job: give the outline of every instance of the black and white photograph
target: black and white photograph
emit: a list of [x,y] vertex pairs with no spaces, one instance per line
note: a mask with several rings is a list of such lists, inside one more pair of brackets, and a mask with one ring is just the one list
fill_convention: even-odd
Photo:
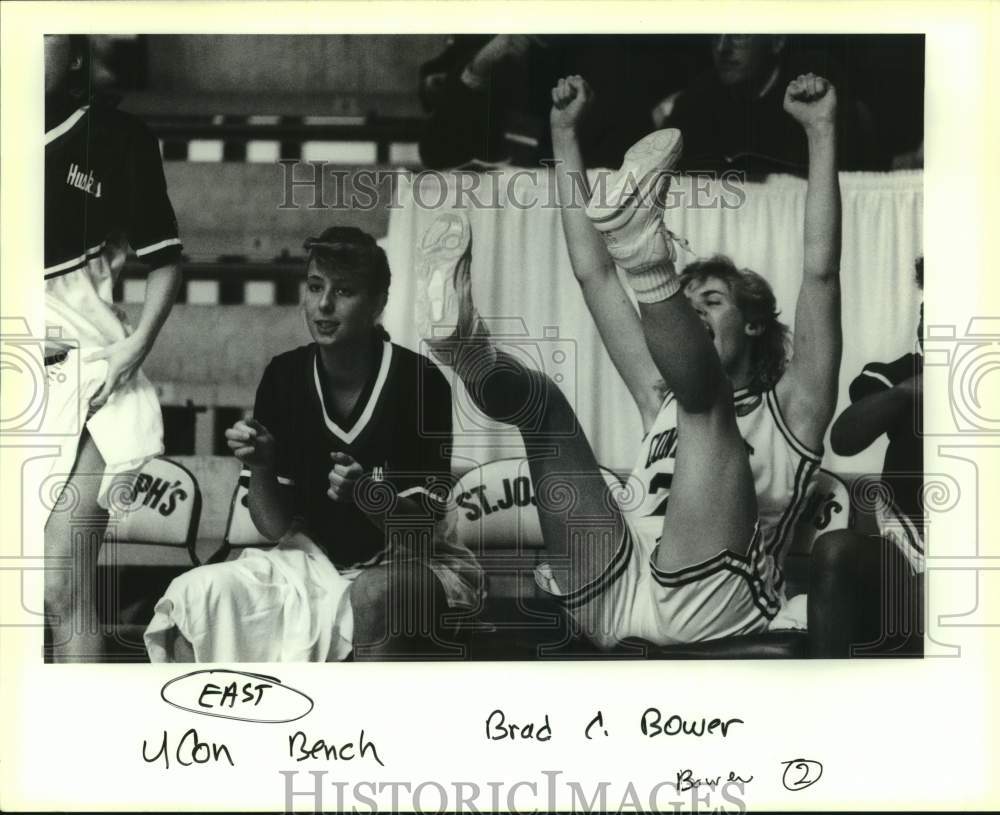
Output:
[[[322,811],[721,811],[984,806],[996,796],[985,694],[999,559],[989,529],[997,419],[999,318],[989,283],[992,183],[988,31],[964,5],[950,30],[926,9],[910,23],[802,2],[787,17],[717,4],[671,16],[664,3],[628,3],[600,13],[584,4],[435,4],[372,4],[316,4],[120,4],[121,13],[5,9],[4,105],[4,130],[2,368],[3,638],[19,656],[4,701],[57,723],[61,747],[27,725],[4,744],[8,809],[89,808]],[[923,748],[929,700],[947,698],[946,757]],[[45,760],[63,766],[80,756],[62,783],[39,786]],[[972,778],[961,794],[943,780],[951,773]]]
[[46,35],[45,244],[47,421],[78,422],[79,437],[52,460],[45,554],[73,565],[46,573],[47,660],[254,662],[427,659],[722,658],[918,656],[922,653],[921,357],[923,37],[919,35],[474,35],[442,36]]

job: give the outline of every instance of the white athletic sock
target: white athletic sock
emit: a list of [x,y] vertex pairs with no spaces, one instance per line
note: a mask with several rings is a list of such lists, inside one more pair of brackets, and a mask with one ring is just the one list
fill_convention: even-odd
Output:
[[681,282],[672,260],[663,260],[644,267],[626,269],[626,279],[636,295],[637,301],[645,303],[651,303],[660,302],[676,295],[681,290]]

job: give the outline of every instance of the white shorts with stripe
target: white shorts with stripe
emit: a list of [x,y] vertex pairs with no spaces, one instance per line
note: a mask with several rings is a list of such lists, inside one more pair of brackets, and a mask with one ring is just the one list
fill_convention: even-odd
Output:
[[49,510],[54,509],[54,497],[59,495],[73,472],[83,431],[85,427],[105,462],[97,498],[100,507],[109,509],[109,490],[114,479],[122,479],[139,470],[147,461],[163,453],[163,427],[160,408],[154,387],[140,370],[130,381],[116,389],[101,408],[94,413],[89,402],[105,382],[108,366],[105,360],[83,361],[96,348],[70,349],[62,359],[46,366],[45,405],[40,434],[59,443],[59,453],[48,460],[48,469],[44,476],[43,490],[53,501],[48,502]]
[[51,459],[45,489],[49,496],[57,495],[73,470],[83,429],[87,429],[105,463],[98,499],[100,507],[108,508],[108,491],[113,480],[137,471],[146,461],[163,453],[163,426],[161,412],[155,389],[141,371],[115,390],[99,410],[92,412],[90,401],[104,383],[108,369],[107,359],[88,360],[92,353],[125,339],[131,332],[122,314],[110,304],[114,278],[113,267],[124,262],[125,248],[101,245],[83,268],[46,281],[46,353],[58,360],[46,365],[45,407],[40,434],[60,443],[60,454]]
[[628,638],[639,638],[657,646],[696,642],[766,631],[781,608],[783,599],[770,582],[759,526],[755,528],[746,556],[724,550],[700,563],[674,571],[665,571],[655,566],[656,542],[640,535],[632,524],[626,521],[617,549],[603,572],[590,582],[569,592],[562,592],[549,564],[544,564],[536,570],[536,582],[542,590],[551,595],[563,606],[581,633],[600,648],[612,648]]

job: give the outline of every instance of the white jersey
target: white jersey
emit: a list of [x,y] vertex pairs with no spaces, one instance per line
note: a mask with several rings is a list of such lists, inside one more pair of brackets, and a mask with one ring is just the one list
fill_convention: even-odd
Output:
[[[791,542],[795,527],[807,505],[822,455],[809,449],[794,437],[784,420],[774,389],[758,395],[742,389],[734,394],[737,424],[746,443],[756,491],[763,551],[772,562],[774,583],[780,585],[780,566]],[[628,519],[644,539],[656,541],[662,536],[662,526],[674,470],[678,439],[676,400],[668,393],[652,426],[642,442],[638,460],[631,474],[635,507],[627,510]]]

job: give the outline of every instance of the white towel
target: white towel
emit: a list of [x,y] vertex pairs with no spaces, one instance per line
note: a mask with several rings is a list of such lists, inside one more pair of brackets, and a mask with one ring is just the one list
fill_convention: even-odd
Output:
[[798,594],[784,601],[776,616],[771,621],[768,627],[768,631],[785,630],[807,630],[807,594]]
[[98,495],[99,506],[108,509],[108,489],[116,476],[138,470],[147,460],[163,453],[163,424],[155,389],[143,373],[138,372],[129,383],[113,392],[103,407],[90,416],[90,401],[104,382],[108,367],[107,360],[83,361],[93,352],[126,338],[131,333],[123,315],[109,303],[113,280],[106,264],[95,262],[91,268],[46,281],[46,333],[54,340],[46,345],[47,353],[64,346],[69,348],[66,358],[57,364],[46,366],[46,402],[41,434],[61,443],[60,455],[51,459],[45,490],[50,497],[62,491],[57,486],[71,474],[84,426],[88,429],[106,464]]
[[151,662],[173,662],[172,644],[173,628],[191,644],[196,662],[268,662],[341,661],[351,652],[353,631],[353,615],[350,599],[350,581],[340,575],[325,554],[304,535],[292,535],[270,550],[246,549],[235,561],[198,567],[174,579],[155,607],[154,616],[144,635]]
[[97,499],[101,507],[108,509],[108,490],[114,478],[138,470],[145,462],[163,452],[163,429],[162,418],[155,390],[144,374],[138,372],[130,382],[113,392],[106,403],[88,419],[90,400],[104,383],[108,365],[106,359],[87,363],[82,360],[95,349],[70,350],[63,362],[46,367],[46,399],[42,433],[62,443],[59,455],[51,459],[45,490],[49,496],[57,494],[56,483],[63,483],[72,471],[83,427],[87,428],[105,462],[105,468]]

